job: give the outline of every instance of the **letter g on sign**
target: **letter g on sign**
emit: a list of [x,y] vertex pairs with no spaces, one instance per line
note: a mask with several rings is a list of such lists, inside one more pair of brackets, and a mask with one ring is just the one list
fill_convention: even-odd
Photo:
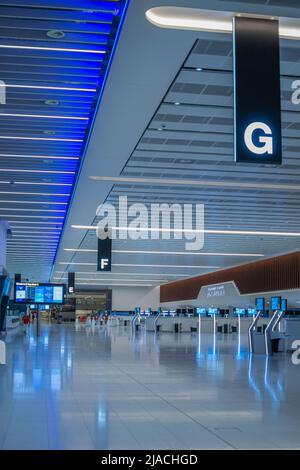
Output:
[[[271,155],[273,152],[273,142],[272,131],[270,127],[266,124],[261,122],[255,122],[248,125],[245,131],[244,136],[245,143],[248,149],[253,153],[258,155],[262,155],[266,153]],[[263,131],[263,135],[258,137],[259,142],[265,145],[258,146],[254,144],[253,139],[253,134],[255,130],[259,130]]]

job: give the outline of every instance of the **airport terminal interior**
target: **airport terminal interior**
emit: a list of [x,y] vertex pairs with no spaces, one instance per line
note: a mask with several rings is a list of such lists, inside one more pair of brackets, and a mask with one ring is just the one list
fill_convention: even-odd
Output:
[[300,449],[300,96],[300,2],[296,0],[0,0],[0,450],[273,450]]

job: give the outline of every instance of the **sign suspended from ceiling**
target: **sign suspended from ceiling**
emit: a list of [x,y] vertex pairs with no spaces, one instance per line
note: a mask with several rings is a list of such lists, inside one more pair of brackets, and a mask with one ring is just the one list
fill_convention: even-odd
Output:
[[282,162],[280,80],[279,31],[278,20],[263,19],[240,17],[234,17],[233,22],[233,55],[234,77],[234,153],[236,162],[271,164],[279,166]]
[[111,270],[112,250],[112,240],[110,237],[106,237],[108,238],[102,239],[98,238],[97,262],[97,271],[108,272],[112,271]]

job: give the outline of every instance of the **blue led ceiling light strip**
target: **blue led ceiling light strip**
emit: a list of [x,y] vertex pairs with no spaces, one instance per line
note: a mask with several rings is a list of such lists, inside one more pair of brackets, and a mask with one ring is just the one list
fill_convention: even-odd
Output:
[[[65,186],[70,186],[69,201],[77,174],[80,170],[96,114],[103,91],[104,85],[128,2],[97,2],[96,10],[93,1],[93,11],[89,11],[90,0],[84,0],[78,9],[71,0],[61,0],[53,5],[53,10],[45,9],[42,0],[32,0],[28,7],[24,1],[15,0],[13,7],[5,8],[8,15],[14,10],[13,18],[19,16],[31,21],[33,31],[35,22],[41,14],[46,25],[50,20],[49,14],[59,15],[73,27],[75,18],[84,20],[85,33],[91,33],[86,44],[82,44],[80,40],[72,42],[65,42],[13,39],[2,39],[0,46],[0,56],[8,66],[5,78],[8,82],[8,95],[10,99],[6,106],[5,120],[5,127],[0,134],[3,154],[38,156],[43,155],[47,158],[56,155],[77,159],[77,167],[66,159],[61,167],[57,161],[39,170],[35,169],[29,170],[21,165],[19,172],[34,174],[46,174],[55,175],[55,179],[43,178],[43,181],[19,181],[14,184]],[[61,233],[65,220],[65,211],[59,210],[50,212],[64,213],[63,217],[58,215],[54,216],[42,215],[46,210],[41,207],[41,215],[27,215],[13,213],[8,217],[14,220],[18,218],[43,219],[63,219],[58,228],[59,237],[57,241],[61,240]],[[44,112],[44,102],[50,98],[62,102],[57,115],[54,108],[48,107],[49,112]],[[25,60],[22,76],[16,72],[9,71],[9,65]],[[26,95],[26,100],[33,100],[32,112],[22,103],[20,109],[14,105],[14,100],[24,100]],[[39,67],[40,61],[43,67],[56,67],[56,74],[49,74],[45,81],[45,70]],[[69,120],[76,125],[75,131],[70,129],[68,122],[63,123],[62,116],[70,116]],[[10,174],[14,170],[7,164],[2,164],[2,169]],[[97,31],[104,32],[110,32],[103,44],[103,34],[95,35]],[[69,66],[70,74],[66,76],[67,69],[61,70],[61,64]],[[2,19],[3,6],[0,5],[0,27]],[[68,177],[57,176],[62,173],[72,175]],[[31,62],[36,67],[27,69]],[[37,115],[43,112],[44,116],[37,119]],[[0,208],[0,212],[6,212],[7,208]],[[33,213],[39,212],[35,209],[28,209]],[[37,137],[41,132],[48,135]],[[79,73],[83,66],[84,74]],[[80,128],[76,121],[81,121]],[[16,115],[22,113],[28,116]],[[28,136],[28,132],[34,135]]]
[[97,103],[94,110],[93,114],[90,119],[89,132],[85,141],[82,147],[82,156],[78,166],[75,183],[72,188],[72,193],[64,220],[64,223],[61,231],[50,274],[50,279],[51,279],[58,251],[64,230],[65,225],[75,192],[80,174],[83,162],[85,157],[88,144],[90,140],[93,127],[103,94],[105,86],[108,76],[110,68],[114,55],[124,21],[129,3],[130,0],[124,0],[123,2],[119,2],[119,9],[115,13],[114,21],[118,21],[118,25],[115,31],[111,36],[112,43],[112,47],[111,52],[106,54],[107,62],[105,71],[103,68],[105,64],[102,61],[102,66],[100,70],[100,76],[102,77],[103,70],[105,72],[103,79],[100,86],[99,93],[97,97]]

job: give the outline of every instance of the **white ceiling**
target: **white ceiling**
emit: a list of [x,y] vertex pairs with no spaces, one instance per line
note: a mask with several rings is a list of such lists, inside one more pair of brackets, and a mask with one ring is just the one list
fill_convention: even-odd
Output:
[[[244,235],[206,235],[203,251],[214,255],[192,254],[174,254],[185,250],[182,241],[113,241],[113,266],[112,273],[96,273],[96,251],[71,252],[64,249],[79,249],[96,250],[97,242],[94,229],[89,231],[74,229],[72,225],[96,225],[95,211],[98,205],[105,201],[116,203],[118,195],[127,195],[129,202],[158,203],[205,203],[205,229],[299,232],[300,165],[299,152],[300,107],[291,104],[291,83],[294,78],[300,78],[300,42],[281,40],[282,108],[283,136],[283,165],[279,167],[256,165],[234,164],[233,157],[232,41],[230,35],[159,29],[147,22],[144,15],[148,8],[161,5],[159,1],[144,1],[132,0],[127,15],[76,189],[52,273],[52,279],[65,281],[67,270],[76,271],[79,288],[91,283],[105,286],[129,283],[153,285],[183,277],[195,275],[257,259],[256,253],[267,257],[299,249],[299,238]],[[273,15],[300,16],[292,1],[226,2],[222,0],[198,1],[173,1],[162,4],[192,7],[254,12]],[[92,181],[89,176],[124,177],[124,182]],[[229,256],[238,253],[255,255],[251,256]],[[177,180],[178,185],[166,181],[171,179]],[[136,178],[142,182],[130,182],[130,178]],[[152,178],[159,179],[162,183],[152,182]],[[250,189],[247,185],[255,184],[255,189]]]

